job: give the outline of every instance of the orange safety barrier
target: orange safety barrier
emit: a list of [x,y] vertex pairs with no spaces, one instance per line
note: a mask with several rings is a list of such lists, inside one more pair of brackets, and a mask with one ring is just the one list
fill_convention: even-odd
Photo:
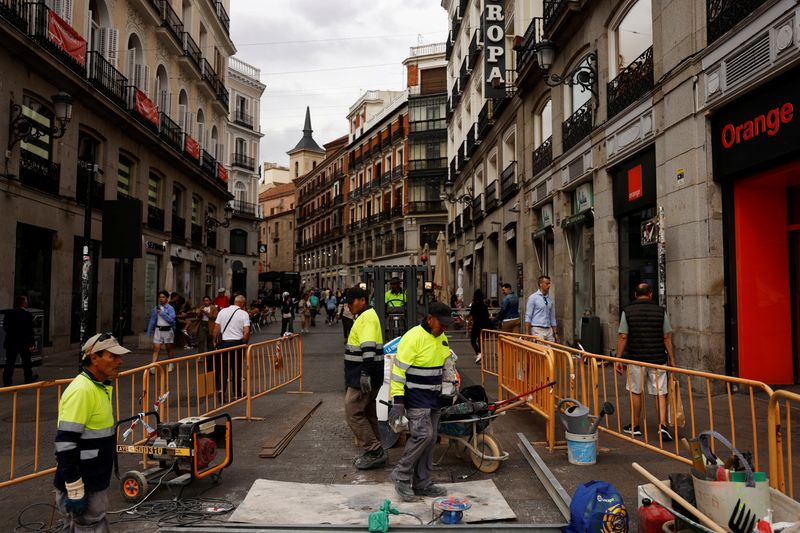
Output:
[[792,426],[792,411],[797,412],[797,407],[800,403],[800,394],[784,390],[776,390],[769,399],[769,428],[768,432],[769,442],[769,455],[770,459],[769,470],[770,485],[774,488],[793,498],[794,494],[795,478],[794,461],[798,456],[793,456],[793,443],[800,439],[800,431],[797,425]]
[[[251,418],[252,400],[297,381],[302,392],[302,343],[298,334],[244,346],[223,349],[165,360],[121,372],[114,381],[113,404],[116,420],[127,418],[152,409],[155,402],[170,392],[159,406],[159,415],[162,422],[177,421],[186,417],[211,415],[240,403],[247,403],[247,419]],[[69,378],[37,382],[32,384],[0,388],[0,447],[10,452],[0,457],[0,488],[55,473],[54,440],[57,427],[58,405],[62,392],[73,379]],[[146,430],[142,427],[142,439]]]
[[[519,395],[553,381],[555,374],[553,353],[551,349],[515,338],[511,335],[500,335],[498,345],[498,379],[499,387],[498,400]],[[544,418],[546,422],[546,436],[549,447],[552,451],[555,441],[554,395],[551,386],[527,396],[527,405],[535,412]]]

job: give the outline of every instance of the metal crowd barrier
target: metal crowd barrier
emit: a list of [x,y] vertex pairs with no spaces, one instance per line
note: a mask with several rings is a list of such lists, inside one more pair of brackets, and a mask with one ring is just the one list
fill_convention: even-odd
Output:
[[796,426],[792,427],[792,411],[797,412],[797,407],[800,403],[800,394],[784,390],[777,390],[771,396],[769,402],[769,454],[770,458],[769,475],[772,486],[790,497],[794,498],[794,486],[795,476],[793,458],[799,457],[793,455],[793,443],[800,438],[800,432]]
[[[302,392],[302,345],[299,334],[249,345],[178,357],[123,371],[115,378],[112,401],[116,420],[127,418],[152,409],[155,402],[161,400],[158,409],[161,420],[169,422],[192,416],[207,416],[246,402],[246,419],[252,419],[252,400],[298,381]],[[57,427],[58,405],[61,395],[73,378],[0,388],[0,447],[9,451],[0,458],[0,489],[32,479],[53,474],[55,470],[54,441]],[[145,438],[146,428],[142,424],[136,433],[140,441]]]

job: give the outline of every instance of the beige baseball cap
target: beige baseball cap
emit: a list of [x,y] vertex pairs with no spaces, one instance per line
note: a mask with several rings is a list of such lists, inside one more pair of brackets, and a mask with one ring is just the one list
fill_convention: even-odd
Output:
[[84,353],[84,357],[92,353],[100,353],[103,351],[108,351],[114,354],[119,355],[130,353],[131,351],[121,346],[113,335],[109,333],[99,333],[89,338],[83,346],[81,351]]

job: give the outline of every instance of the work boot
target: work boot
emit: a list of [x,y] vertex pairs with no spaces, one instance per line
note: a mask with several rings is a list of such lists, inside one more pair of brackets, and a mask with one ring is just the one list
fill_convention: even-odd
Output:
[[368,452],[355,459],[354,464],[357,469],[364,470],[375,468],[386,464],[388,457],[387,453],[382,447],[381,449]]
[[418,496],[431,497],[441,497],[447,495],[447,490],[441,486],[431,483],[426,488],[420,489],[414,488],[413,493]]
[[410,482],[406,481],[396,480],[395,483],[395,490],[404,502],[416,501],[416,496],[413,490]]

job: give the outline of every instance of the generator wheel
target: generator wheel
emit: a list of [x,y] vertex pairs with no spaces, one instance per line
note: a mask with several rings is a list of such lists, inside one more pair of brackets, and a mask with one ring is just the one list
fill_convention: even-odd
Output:
[[144,499],[148,491],[148,482],[144,475],[141,472],[134,470],[125,473],[122,477],[120,483],[120,492],[125,501],[131,503],[137,503]]
[[491,435],[480,433],[473,444],[473,447],[480,453],[470,452],[471,459],[475,467],[480,471],[484,473],[494,473],[500,466],[500,460],[487,459],[482,456],[491,456],[498,457],[502,455],[499,443]]

